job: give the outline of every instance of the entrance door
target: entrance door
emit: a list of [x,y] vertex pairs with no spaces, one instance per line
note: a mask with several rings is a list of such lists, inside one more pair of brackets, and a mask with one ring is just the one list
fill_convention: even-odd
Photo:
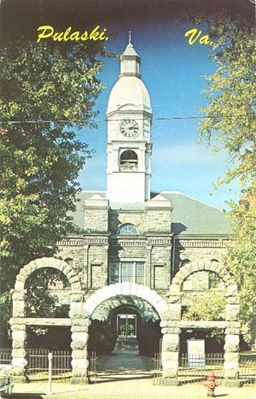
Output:
[[129,338],[136,338],[137,334],[137,316],[134,314],[121,314],[117,315],[117,332],[118,336],[126,339]]

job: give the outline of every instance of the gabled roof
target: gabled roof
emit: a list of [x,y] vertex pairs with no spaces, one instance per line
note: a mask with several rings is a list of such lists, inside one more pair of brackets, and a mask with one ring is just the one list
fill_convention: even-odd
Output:
[[[201,202],[188,196],[178,192],[162,191],[164,192],[154,194],[154,196],[158,195],[158,198],[164,197],[170,201],[172,209],[172,232],[177,235],[213,235],[227,235],[231,233],[231,228],[229,219],[223,211],[219,209]],[[106,198],[106,191],[82,191],[77,196],[78,200],[76,203],[76,210],[72,215],[74,219],[74,222],[78,227],[83,228],[84,220],[84,201],[91,197],[102,198]],[[144,209],[144,206],[134,206],[137,204],[120,204],[115,205],[115,209]]]
[[219,209],[201,202],[188,196],[178,192],[170,192],[166,191],[161,193],[161,195],[170,200],[173,211],[172,212],[172,230],[175,234],[208,235],[224,235],[232,233],[229,219],[226,215],[225,212]]

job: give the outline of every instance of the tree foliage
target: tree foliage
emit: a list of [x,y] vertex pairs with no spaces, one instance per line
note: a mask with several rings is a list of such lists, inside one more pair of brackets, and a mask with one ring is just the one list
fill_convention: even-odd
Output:
[[246,22],[236,22],[218,20],[210,26],[212,39],[215,43],[212,52],[212,57],[216,63],[216,72],[207,78],[208,84],[207,92],[209,103],[202,110],[206,117],[200,127],[203,137],[215,145],[225,148],[230,157],[230,166],[221,182],[228,183],[235,179],[240,183],[241,195],[245,199],[246,206],[232,202],[230,214],[233,226],[233,237],[232,244],[228,252],[227,261],[228,267],[235,278],[239,288],[241,307],[241,318],[247,327],[251,337],[255,339],[256,289],[256,208],[255,204],[256,186],[256,104],[255,100],[256,82],[255,28]]
[[[70,284],[66,276],[60,271],[53,268],[42,268],[32,273],[25,282],[26,296],[26,310],[25,312],[27,317],[45,317],[43,318],[52,317],[68,317],[69,305],[62,305],[58,295],[61,290],[61,296],[65,294],[64,288],[70,288]],[[66,290],[66,296],[70,293]],[[57,290],[54,289],[57,284]],[[58,290],[58,284],[60,288]]]
[[[248,199],[241,202],[239,207],[237,204],[233,204],[232,212],[233,232],[233,241],[228,253],[227,261],[230,269],[234,276],[238,285],[240,295],[241,313],[241,317],[243,324],[243,331],[245,339],[249,343],[255,342],[256,338],[256,205],[250,197]],[[255,201],[256,197],[255,195],[254,200]]]
[[238,177],[242,187],[249,189],[256,185],[256,118],[256,104],[254,94],[256,90],[256,63],[255,40],[255,29],[249,26],[245,23],[236,24],[229,21],[225,22],[218,21],[211,26],[211,35],[214,42],[212,53],[212,57],[216,64],[217,68],[214,74],[206,78],[209,86],[206,91],[208,98],[208,104],[202,111],[206,117],[201,124],[200,127],[203,137],[209,140],[213,139],[220,143],[220,146],[225,148],[230,156],[230,167],[223,181],[227,183]]
[[13,41],[2,43],[0,59],[0,85],[1,89],[0,112],[0,155],[2,163],[0,191],[1,257],[1,286],[3,291],[12,286],[17,270],[32,259],[53,253],[55,242],[72,229],[72,223],[67,213],[74,209],[74,200],[79,187],[76,180],[79,172],[86,160],[91,154],[87,146],[76,138],[74,126],[79,129],[85,126],[94,126],[92,118],[96,115],[93,109],[96,99],[102,88],[97,76],[101,64],[97,56],[103,53],[98,42],[84,44],[37,44],[27,41]]
[[116,330],[114,325],[112,325],[105,321],[93,320],[89,327],[88,350],[90,354],[93,351],[97,351],[97,353],[102,355],[107,354],[111,354],[115,346],[117,338]]
[[186,312],[182,317],[186,320],[195,320],[216,321],[225,320],[225,293],[220,291],[216,291],[214,288],[210,290],[205,292],[200,296],[191,304]]

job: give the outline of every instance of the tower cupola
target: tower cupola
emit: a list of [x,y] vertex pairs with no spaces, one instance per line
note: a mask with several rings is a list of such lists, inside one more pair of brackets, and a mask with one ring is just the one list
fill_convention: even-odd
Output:
[[140,58],[131,42],[131,33],[129,33],[129,42],[125,50],[121,56],[120,59],[120,76],[135,76],[140,77]]
[[120,57],[120,74],[118,79],[111,91],[108,102],[107,113],[108,133],[107,156],[107,198],[113,203],[140,203],[150,199],[151,155],[151,130],[152,114],[149,93],[140,76],[140,57],[131,42],[131,35],[129,35],[129,42],[124,51]]

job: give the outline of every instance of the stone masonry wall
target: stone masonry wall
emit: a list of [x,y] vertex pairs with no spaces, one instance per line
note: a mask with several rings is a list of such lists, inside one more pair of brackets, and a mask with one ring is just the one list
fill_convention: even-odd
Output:
[[153,232],[170,233],[171,229],[171,209],[169,208],[161,208],[157,209],[153,208],[147,208],[146,215],[146,228],[148,232]]
[[135,211],[137,210],[131,211],[133,210],[127,211],[117,210],[111,209],[109,212],[109,229],[111,233],[116,234],[120,225],[127,223],[129,223],[133,224],[138,230],[140,235],[145,233],[146,224],[145,226],[145,211],[143,210]]
[[86,208],[84,212],[84,229],[88,232],[100,232],[107,231],[108,229],[108,209],[106,208]]

